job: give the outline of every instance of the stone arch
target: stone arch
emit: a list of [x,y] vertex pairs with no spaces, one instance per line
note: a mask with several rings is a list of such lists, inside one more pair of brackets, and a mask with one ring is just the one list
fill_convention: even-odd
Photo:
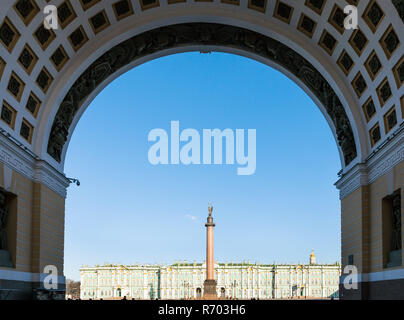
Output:
[[294,76],[305,87],[306,91],[310,90],[317,99],[324,107],[332,126],[343,155],[343,164],[348,165],[357,157],[357,149],[351,124],[343,106],[336,93],[321,74],[311,63],[290,48],[275,40],[247,30],[242,28],[218,24],[196,23],[189,23],[163,27],[140,34],[121,43],[106,52],[94,62],[83,72],[70,89],[60,104],[53,122],[47,145],[47,152],[58,162],[62,162],[62,157],[65,153],[64,146],[71,132],[70,127],[83,101],[95,91],[99,85],[109,78],[109,82],[123,68],[139,59],[167,50],[192,46],[196,48],[211,47],[221,47],[235,49],[273,62]]
[[[392,1],[382,7],[377,1],[347,2],[347,4],[357,4],[359,9],[365,13],[359,19],[360,37],[353,31],[344,30],[342,24],[344,16],[342,10],[344,4],[334,0],[304,1],[297,3],[284,0],[258,2],[250,0],[199,3],[190,1],[164,1],[124,0],[103,4],[96,1],[88,2],[65,0],[59,4],[61,28],[50,35],[48,40],[45,33],[35,31],[34,38],[45,37],[40,46],[52,63],[47,62],[42,70],[34,70],[34,84],[37,76],[42,79],[49,77],[51,83],[45,95],[38,98],[40,106],[39,116],[31,122],[21,120],[29,118],[22,111],[17,112],[17,127],[24,126],[28,143],[22,139],[26,147],[61,171],[64,166],[48,156],[46,144],[51,128],[43,126],[55,116],[57,105],[66,93],[64,87],[67,82],[70,86],[81,75],[76,73],[82,71],[103,53],[132,35],[164,26],[187,22],[218,22],[247,29],[274,38],[299,53],[324,75],[337,94],[353,127],[358,156],[356,162],[361,162],[394,131],[388,128],[383,131],[384,126],[394,127],[402,117],[401,102],[389,100],[388,113],[379,115],[378,99],[382,92],[396,91],[391,82],[400,77],[401,64],[397,59],[400,55],[398,48],[402,41],[396,31],[402,24],[402,4],[398,1]],[[40,8],[34,0],[8,0],[3,7],[8,8],[6,24],[18,34],[16,47],[23,45],[21,23],[27,28],[36,29],[43,19]],[[398,63],[393,69],[385,68],[380,72],[368,72],[370,65],[386,65],[383,54],[389,59],[394,55],[394,61]],[[381,40],[376,52],[367,53],[366,44],[376,40]],[[80,31],[85,43],[74,44],[72,38],[76,38]],[[364,65],[355,63],[355,53],[361,58],[368,57]],[[32,98],[28,90],[21,95],[24,102]],[[61,72],[72,75],[70,84]],[[63,86],[57,88],[58,80],[63,78]],[[344,171],[346,162],[341,153],[342,166]],[[387,125],[384,118],[392,119]],[[381,30],[386,30],[381,39]],[[362,54],[361,41],[365,48]],[[339,135],[334,131],[337,142]],[[381,100],[380,109],[385,105]],[[402,86],[398,80],[398,90]],[[332,119],[327,119],[332,127]]]
[[[266,64],[282,72],[302,87],[318,106],[327,120],[339,146],[342,168],[336,187],[340,189],[342,226],[342,265],[356,264],[362,282],[358,291],[346,293],[348,297],[381,298],[384,288],[392,288],[393,292],[403,292],[403,267],[392,273],[387,268],[388,253],[385,248],[382,224],[385,209],[381,204],[397,198],[404,199],[403,171],[404,149],[404,32],[404,0],[215,0],[209,1],[187,0],[49,0],[2,0],[0,4],[0,174],[0,187],[19,198],[18,220],[27,222],[17,226],[15,269],[7,271],[6,278],[16,282],[21,279],[36,286],[38,277],[49,260],[63,271],[63,225],[58,219],[64,216],[64,200],[69,181],[63,174],[64,160],[69,140],[80,117],[93,98],[112,80],[140,63],[165,55],[189,51],[222,51],[246,56]],[[51,31],[44,31],[42,10],[46,4],[55,4],[59,10],[60,29]],[[345,30],[343,26],[343,7],[348,4],[357,6],[359,17],[358,29]],[[44,216],[55,222],[53,232],[56,238],[45,244],[39,241],[48,237],[41,224]],[[140,43],[146,46],[130,59],[121,59],[117,52],[124,50],[130,56],[138,47],[133,43],[146,36]],[[395,200],[394,212],[402,211],[403,201]],[[76,89],[82,80],[89,80],[82,93]],[[303,64],[295,66],[290,56]],[[189,29],[196,31],[184,38]],[[387,283],[379,279],[393,279]],[[22,287],[20,281],[15,287]]]
[[[200,3],[191,1],[125,0],[104,3],[63,0],[58,5],[61,29],[48,34],[39,28],[43,20],[42,7],[34,0],[7,0],[2,4],[6,18],[3,23],[16,34],[7,50],[15,55],[23,46],[25,42],[30,45],[35,55],[38,44],[45,53],[38,53],[51,61],[37,63],[29,80],[22,79],[22,87],[26,87],[21,94],[23,105],[37,101],[39,114],[33,118],[24,110],[16,110],[16,127],[24,129],[25,136],[22,140],[15,128],[9,132],[27,148],[59,170],[63,171],[63,166],[47,154],[47,142],[51,129],[47,124],[55,117],[58,106],[69,88],[85,68],[96,60],[101,54],[130,37],[159,27],[188,22],[220,23],[247,29],[268,36],[288,46],[300,54],[321,72],[336,92],[353,127],[358,156],[353,163],[363,162],[370,153],[395,131],[402,115],[400,95],[402,62],[400,58],[402,38],[397,32],[402,25],[403,18],[402,3],[394,0],[381,6],[376,0],[358,2],[349,0],[344,4],[335,0],[303,1],[298,3],[288,0],[267,1],[237,0]],[[344,14],[342,8],[346,4],[355,4],[362,13],[359,20],[359,31],[344,30],[343,25]],[[38,79],[42,79],[46,88],[44,95],[37,91]],[[340,150],[343,172],[347,171],[345,157]],[[380,44],[370,53],[367,43],[376,43]],[[382,66],[382,71],[370,70],[378,64]],[[23,28],[35,30],[34,34],[24,32]],[[74,43],[81,35],[84,43]],[[392,69],[383,55],[395,65]],[[355,54],[363,61],[356,63]],[[397,79],[397,91],[392,83]],[[334,129],[334,135],[338,142],[338,135]],[[67,80],[64,74],[68,74],[72,77]],[[49,81],[49,88],[45,84],[44,79]],[[388,108],[380,110],[387,102]],[[333,120],[328,118],[331,128]],[[387,100],[382,102],[384,93]],[[31,34],[33,39],[26,39]]]
[[[376,0],[339,2],[335,0],[308,0],[297,3],[286,0],[267,1],[236,0],[200,3],[191,1],[123,0],[104,3],[63,0],[58,5],[61,30],[48,33],[41,29],[43,18],[42,5],[33,0],[3,0],[1,17],[6,16],[1,28],[12,34],[3,44],[10,55],[3,60],[7,77],[12,73],[9,81],[23,89],[14,92],[22,105],[38,106],[32,113],[34,118],[27,111],[12,103],[10,107],[16,111],[16,125],[5,129],[29,150],[62,172],[63,166],[47,153],[47,142],[51,129],[47,124],[55,117],[57,109],[67,90],[78,78],[84,69],[112,47],[134,35],[160,27],[189,22],[220,23],[253,31],[277,40],[299,53],[321,72],[336,92],[352,125],[358,156],[353,163],[361,163],[396,130],[403,117],[402,80],[403,63],[400,28],[403,21],[403,1],[392,0],[384,2],[382,7]],[[24,69],[31,76],[20,78],[19,70],[9,69],[25,43],[34,56],[45,56],[45,60]],[[359,29],[347,31],[343,27],[344,14],[342,8],[346,4],[357,5],[360,12]],[[345,157],[340,150],[343,172],[347,172]],[[378,44],[370,53],[368,43]],[[341,140],[341,134],[333,130],[337,141]],[[10,100],[7,96],[2,104],[6,105]],[[355,54],[363,61],[356,63]],[[22,140],[17,128],[24,132]],[[82,36],[82,43],[74,43]],[[72,77],[67,80],[64,74],[68,74]],[[43,52],[37,51],[38,43]],[[333,120],[327,117],[331,127]],[[43,92],[38,93],[38,85]]]

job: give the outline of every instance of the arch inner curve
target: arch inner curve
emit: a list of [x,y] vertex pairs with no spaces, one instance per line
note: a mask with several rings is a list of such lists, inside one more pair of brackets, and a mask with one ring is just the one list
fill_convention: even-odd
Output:
[[101,56],[86,69],[76,81],[65,96],[57,111],[48,140],[47,153],[60,163],[62,159],[62,155],[69,133],[69,129],[77,112],[86,98],[109,76],[135,60],[160,51],[177,47],[193,45],[217,45],[234,48],[250,52],[275,62],[290,72],[304,83],[320,101],[323,105],[334,125],[338,144],[343,154],[345,165],[349,165],[357,156],[357,151],[352,127],[344,108],[336,93],[331,86],[316,68],[308,61],[289,47],[276,40],[253,31],[234,26],[209,23],[187,23],[161,27],[135,36],[115,46]]

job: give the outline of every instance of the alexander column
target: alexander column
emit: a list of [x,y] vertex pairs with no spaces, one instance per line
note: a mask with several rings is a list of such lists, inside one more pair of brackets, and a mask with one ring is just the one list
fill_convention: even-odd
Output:
[[217,299],[216,285],[216,281],[214,279],[214,265],[213,242],[213,231],[215,226],[212,215],[213,207],[209,205],[208,210],[209,214],[207,218],[207,222],[205,225],[207,229],[207,249],[206,253],[207,253],[206,259],[207,277],[204,283],[204,290],[203,299]]

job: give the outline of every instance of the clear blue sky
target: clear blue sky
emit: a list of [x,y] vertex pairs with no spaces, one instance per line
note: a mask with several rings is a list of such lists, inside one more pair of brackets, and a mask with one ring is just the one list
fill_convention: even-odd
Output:
[[[202,261],[205,255],[205,224],[208,202],[214,205],[215,233],[215,259],[222,262],[241,261],[272,263],[306,262],[313,248],[319,261],[332,263],[340,259],[340,207],[337,191],[333,184],[341,167],[336,144],[326,120],[311,99],[294,83],[282,74],[260,63],[238,56],[219,53],[206,54],[186,53],[158,59],[142,65],[121,76],[101,92],[85,112],[74,132],[67,154],[65,169],[67,176],[80,178],[81,187],[70,186],[66,201],[65,276],[79,280],[79,266],[108,263],[172,263],[179,260]],[[240,128],[257,130],[257,166],[255,174],[250,176],[237,176],[236,166],[222,165],[151,165],[148,161],[148,133],[155,128],[163,128],[169,131],[171,120],[180,120],[180,128],[211,129]]]

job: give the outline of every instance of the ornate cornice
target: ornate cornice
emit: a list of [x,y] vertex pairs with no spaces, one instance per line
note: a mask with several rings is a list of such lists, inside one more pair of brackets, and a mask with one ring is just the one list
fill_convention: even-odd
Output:
[[34,178],[33,167],[36,160],[20,147],[16,145],[7,137],[0,133],[0,162],[1,162],[30,179],[32,180]]
[[368,157],[365,163],[357,164],[341,177],[335,184],[340,191],[340,199],[343,199],[361,186],[368,185],[372,183],[380,177],[388,172],[404,159],[404,123],[402,123],[395,133],[389,138],[386,143]]
[[192,45],[203,46],[217,46],[234,48],[260,56],[277,64],[287,70],[301,81],[320,100],[334,125],[338,143],[344,156],[345,166],[350,163],[358,156],[352,128],[344,107],[332,87],[317,69],[308,61],[292,49],[278,41],[256,32],[234,26],[208,23],[187,23],[163,27],[140,34],[117,45],[101,56],[84,71],[69,90],[60,105],[54,119],[48,140],[47,153],[60,163],[71,125],[78,111],[85,100],[98,86],[110,76],[129,64],[144,57],[164,50]]
[[13,142],[11,139],[3,134],[0,134],[0,162],[31,180],[43,184],[64,198],[66,197],[66,189],[69,184],[69,180],[62,174],[46,162],[37,158],[22,147]]
[[366,165],[362,163],[358,163],[345,175],[335,184],[340,191],[340,198],[341,200],[347,196],[360,187],[368,184],[368,170]]
[[386,143],[368,160],[369,174],[368,179],[368,183],[374,182],[377,178],[386,173],[399,163],[404,160],[404,121],[398,130],[392,138],[388,139]]
[[65,198],[67,190],[66,190],[70,183],[68,179],[63,175],[62,175],[55,169],[49,165],[46,161],[42,160],[37,160],[35,164],[34,175],[34,181],[40,182],[48,187],[60,195]]

